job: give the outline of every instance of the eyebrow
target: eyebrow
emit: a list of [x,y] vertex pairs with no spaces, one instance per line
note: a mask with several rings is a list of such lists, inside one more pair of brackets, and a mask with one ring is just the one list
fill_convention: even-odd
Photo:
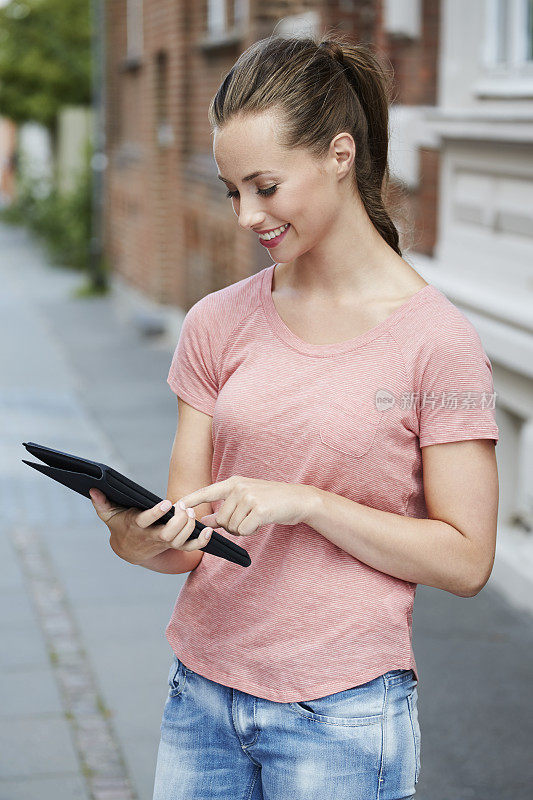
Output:
[[[262,171],[257,171],[243,178],[243,182],[246,182],[251,180],[260,175],[275,172],[272,170],[264,170]],[[231,183],[232,182],[227,179],[223,178],[221,175],[217,175],[218,179],[219,179],[225,182],[229,182]]]

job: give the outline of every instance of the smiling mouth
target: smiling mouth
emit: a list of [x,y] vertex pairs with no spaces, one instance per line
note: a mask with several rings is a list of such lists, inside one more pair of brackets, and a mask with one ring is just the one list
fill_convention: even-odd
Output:
[[291,224],[287,223],[281,226],[266,233],[258,233],[260,240],[264,241],[268,241],[272,239],[277,238],[289,228]]

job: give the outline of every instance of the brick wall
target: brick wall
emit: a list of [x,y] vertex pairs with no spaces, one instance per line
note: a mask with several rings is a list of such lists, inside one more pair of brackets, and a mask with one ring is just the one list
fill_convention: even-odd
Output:
[[16,189],[16,158],[18,127],[13,121],[5,117],[0,117],[0,199],[7,203],[15,200],[17,192]]
[[[183,83],[184,36],[182,2],[145,2],[142,51],[139,57],[127,56],[126,0],[116,0],[107,6],[107,89],[107,135],[109,162],[106,185],[106,248],[114,268],[132,285],[158,301],[179,297],[183,291],[183,273],[177,266],[183,251],[183,227],[181,175],[181,135],[186,104]],[[174,141],[168,143],[168,131],[173,133]]]
[[[250,0],[250,25],[239,35],[231,35],[234,3],[228,3],[228,36],[217,41],[207,36],[207,0],[144,0],[142,47],[132,35],[135,25],[127,26],[126,0],[113,0],[107,7],[107,144],[109,159],[106,184],[105,243],[112,266],[131,284],[156,301],[188,308],[205,294],[240,279],[271,263],[271,258],[255,238],[240,230],[223,185],[217,180],[207,110],[212,97],[239,54],[254,41],[270,34],[278,20],[290,14],[316,10],[323,30],[336,27],[357,39],[373,42],[395,68],[394,97],[405,104],[435,103],[438,38],[438,0],[423,0],[423,36],[419,42],[393,40],[384,32],[382,0],[299,2],[295,0]],[[435,240],[437,153],[421,152],[421,184],[418,192],[408,192],[398,186],[391,186],[391,197],[398,207],[395,218],[401,231],[401,243],[430,254]]]

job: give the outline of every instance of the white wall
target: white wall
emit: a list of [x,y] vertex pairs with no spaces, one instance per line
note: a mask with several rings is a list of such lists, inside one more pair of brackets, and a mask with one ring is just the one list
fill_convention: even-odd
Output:
[[40,188],[39,192],[43,197],[47,195],[52,187],[53,170],[51,144],[48,129],[39,123],[24,123],[19,128],[19,146],[20,168],[21,175],[27,176],[32,180],[37,181]]

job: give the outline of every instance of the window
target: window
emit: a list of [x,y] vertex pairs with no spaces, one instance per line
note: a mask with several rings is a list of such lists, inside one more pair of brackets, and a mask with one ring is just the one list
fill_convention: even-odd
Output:
[[387,33],[392,36],[403,36],[414,39],[419,38],[421,34],[421,5],[420,0],[385,0],[384,9],[384,26]]
[[247,21],[248,11],[248,5],[247,7],[248,0],[234,0],[234,22],[236,27],[244,27]]
[[156,54],[155,61],[155,104],[156,126],[156,134],[157,142],[160,147],[168,147],[174,143],[174,132],[168,116],[168,56],[166,51],[160,51]]
[[126,59],[133,60],[141,58],[143,47],[143,0],[127,0],[127,38]]
[[506,63],[509,57],[508,49],[509,29],[508,9],[504,3],[498,0],[495,11],[495,40],[494,63]]
[[484,97],[528,98],[533,97],[533,0],[485,0],[486,7],[485,22],[485,34],[482,55],[482,63],[483,77],[475,87],[477,96]]
[[529,0],[527,7],[526,37],[526,60],[533,63],[533,0]]
[[204,37],[198,40],[198,46],[206,52],[241,44],[249,25],[249,10],[250,0],[207,0],[207,12],[206,29]]
[[533,0],[488,0],[488,12],[486,16],[485,47],[484,60],[486,68],[497,67],[503,67],[509,70],[516,70],[527,65],[533,64]]
[[207,15],[207,28],[208,34],[217,35],[225,32],[227,28],[227,4],[226,0],[208,0]]

